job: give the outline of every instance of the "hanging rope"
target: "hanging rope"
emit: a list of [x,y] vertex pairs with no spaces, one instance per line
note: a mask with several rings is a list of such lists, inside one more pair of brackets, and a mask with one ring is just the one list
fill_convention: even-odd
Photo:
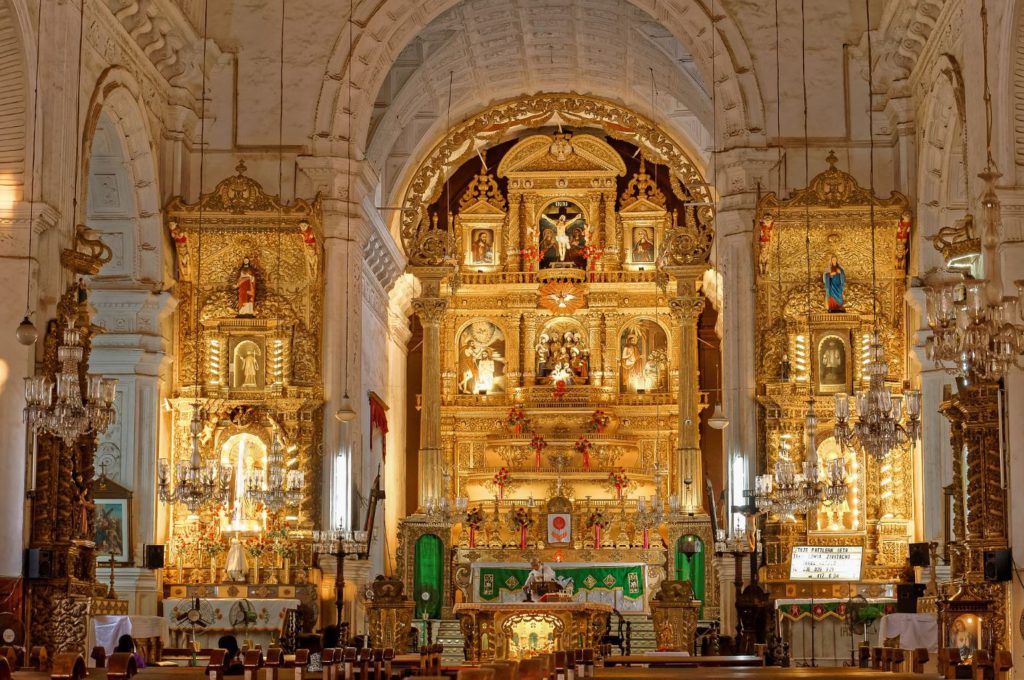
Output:
[[197,265],[195,274],[193,295],[195,300],[194,330],[196,342],[193,348],[194,355],[195,384],[194,407],[198,412],[201,397],[200,358],[201,353],[200,334],[200,321],[202,285],[202,258],[204,205],[202,200],[205,172],[205,122],[207,71],[208,28],[208,0],[204,0],[203,13],[201,80],[200,107],[200,134],[199,138],[200,154],[199,177],[199,203],[197,237]]
[[37,8],[37,17],[35,31],[36,42],[34,78],[32,134],[30,151],[31,155],[30,173],[28,179],[28,196],[29,208],[28,231],[28,247],[26,259],[25,319],[28,320],[32,312],[30,300],[32,267],[32,246],[34,219],[35,189],[35,175],[37,156],[37,137],[39,114],[39,86],[41,43],[41,17],[43,5],[43,0],[39,0]]

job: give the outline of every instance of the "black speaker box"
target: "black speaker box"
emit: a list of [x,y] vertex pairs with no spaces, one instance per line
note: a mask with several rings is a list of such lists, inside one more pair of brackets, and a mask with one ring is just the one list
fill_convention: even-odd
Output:
[[918,598],[924,595],[925,584],[897,584],[897,602],[896,609],[897,613],[917,613],[917,602]]
[[925,542],[920,543],[911,543],[909,546],[909,562],[911,567],[927,567],[930,563],[930,559],[929,544]]
[[144,568],[151,569],[159,569],[164,567],[165,554],[165,546],[161,544],[146,544],[144,551]]
[[1011,554],[1009,549],[984,551],[983,568],[984,577],[986,581],[1003,582],[1011,580],[1012,574]]

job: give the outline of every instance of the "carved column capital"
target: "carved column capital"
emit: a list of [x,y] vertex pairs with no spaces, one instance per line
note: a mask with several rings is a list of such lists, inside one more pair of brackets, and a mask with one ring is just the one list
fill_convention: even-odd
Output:
[[669,302],[670,312],[677,321],[696,321],[704,309],[705,303],[704,297],[700,295],[696,295],[691,297],[680,297],[672,298]]
[[424,325],[438,325],[448,307],[448,301],[441,298],[421,298],[413,300],[412,305],[413,309]]

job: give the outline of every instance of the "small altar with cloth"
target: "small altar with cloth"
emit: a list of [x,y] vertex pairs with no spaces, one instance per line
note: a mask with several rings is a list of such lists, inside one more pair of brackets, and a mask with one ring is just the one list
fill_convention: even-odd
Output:
[[[548,565],[554,573],[557,581],[576,601],[606,604],[622,612],[642,612],[646,610],[646,589],[647,565],[638,563],[603,563],[564,562]],[[516,563],[483,562],[472,565],[472,584],[473,602],[524,602],[526,598],[523,588],[530,571],[530,566]]]
[[454,605],[453,612],[458,619],[465,639],[465,653],[467,661],[482,661],[524,658],[539,653],[572,649],[590,649],[596,646],[607,625],[613,607],[607,604],[587,602],[510,603],[463,603]]
[[[287,611],[298,609],[300,605],[299,599],[279,598],[260,599],[256,598],[210,598],[201,600],[202,604],[209,605],[208,612],[212,613],[212,621],[207,621],[206,627],[196,627],[195,638],[202,648],[216,648],[220,635],[235,635],[241,644],[245,638],[266,649],[281,636]],[[194,599],[164,598],[163,603],[164,617],[170,630],[173,646],[183,648],[191,642],[192,627],[182,618],[194,605]],[[235,620],[243,620],[247,623],[236,623]]]

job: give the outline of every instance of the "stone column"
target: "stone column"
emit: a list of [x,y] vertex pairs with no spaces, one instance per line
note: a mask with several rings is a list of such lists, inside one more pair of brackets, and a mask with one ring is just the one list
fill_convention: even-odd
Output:
[[678,436],[673,468],[677,476],[672,492],[679,496],[683,512],[696,513],[704,511],[703,498],[704,483],[699,443],[699,379],[698,366],[697,323],[706,299],[697,291],[697,282],[701,280],[705,265],[683,267],[671,268],[669,274],[675,278],[677,287],[676,294],[669,302],[670,310],[677,323],[676,331],[679,345]]
[[441,372],[440,325],[449,302],[440,296],[442,278],[449,270],[445,268],[412,268],[413,273],[421,280],[422,295],[413,301],[413,309],[420,318],[423,329],[422,399],[419,460],[419,504],[421,510],[427,497],[438,497],[443,493],[440,409],[441,405]]

